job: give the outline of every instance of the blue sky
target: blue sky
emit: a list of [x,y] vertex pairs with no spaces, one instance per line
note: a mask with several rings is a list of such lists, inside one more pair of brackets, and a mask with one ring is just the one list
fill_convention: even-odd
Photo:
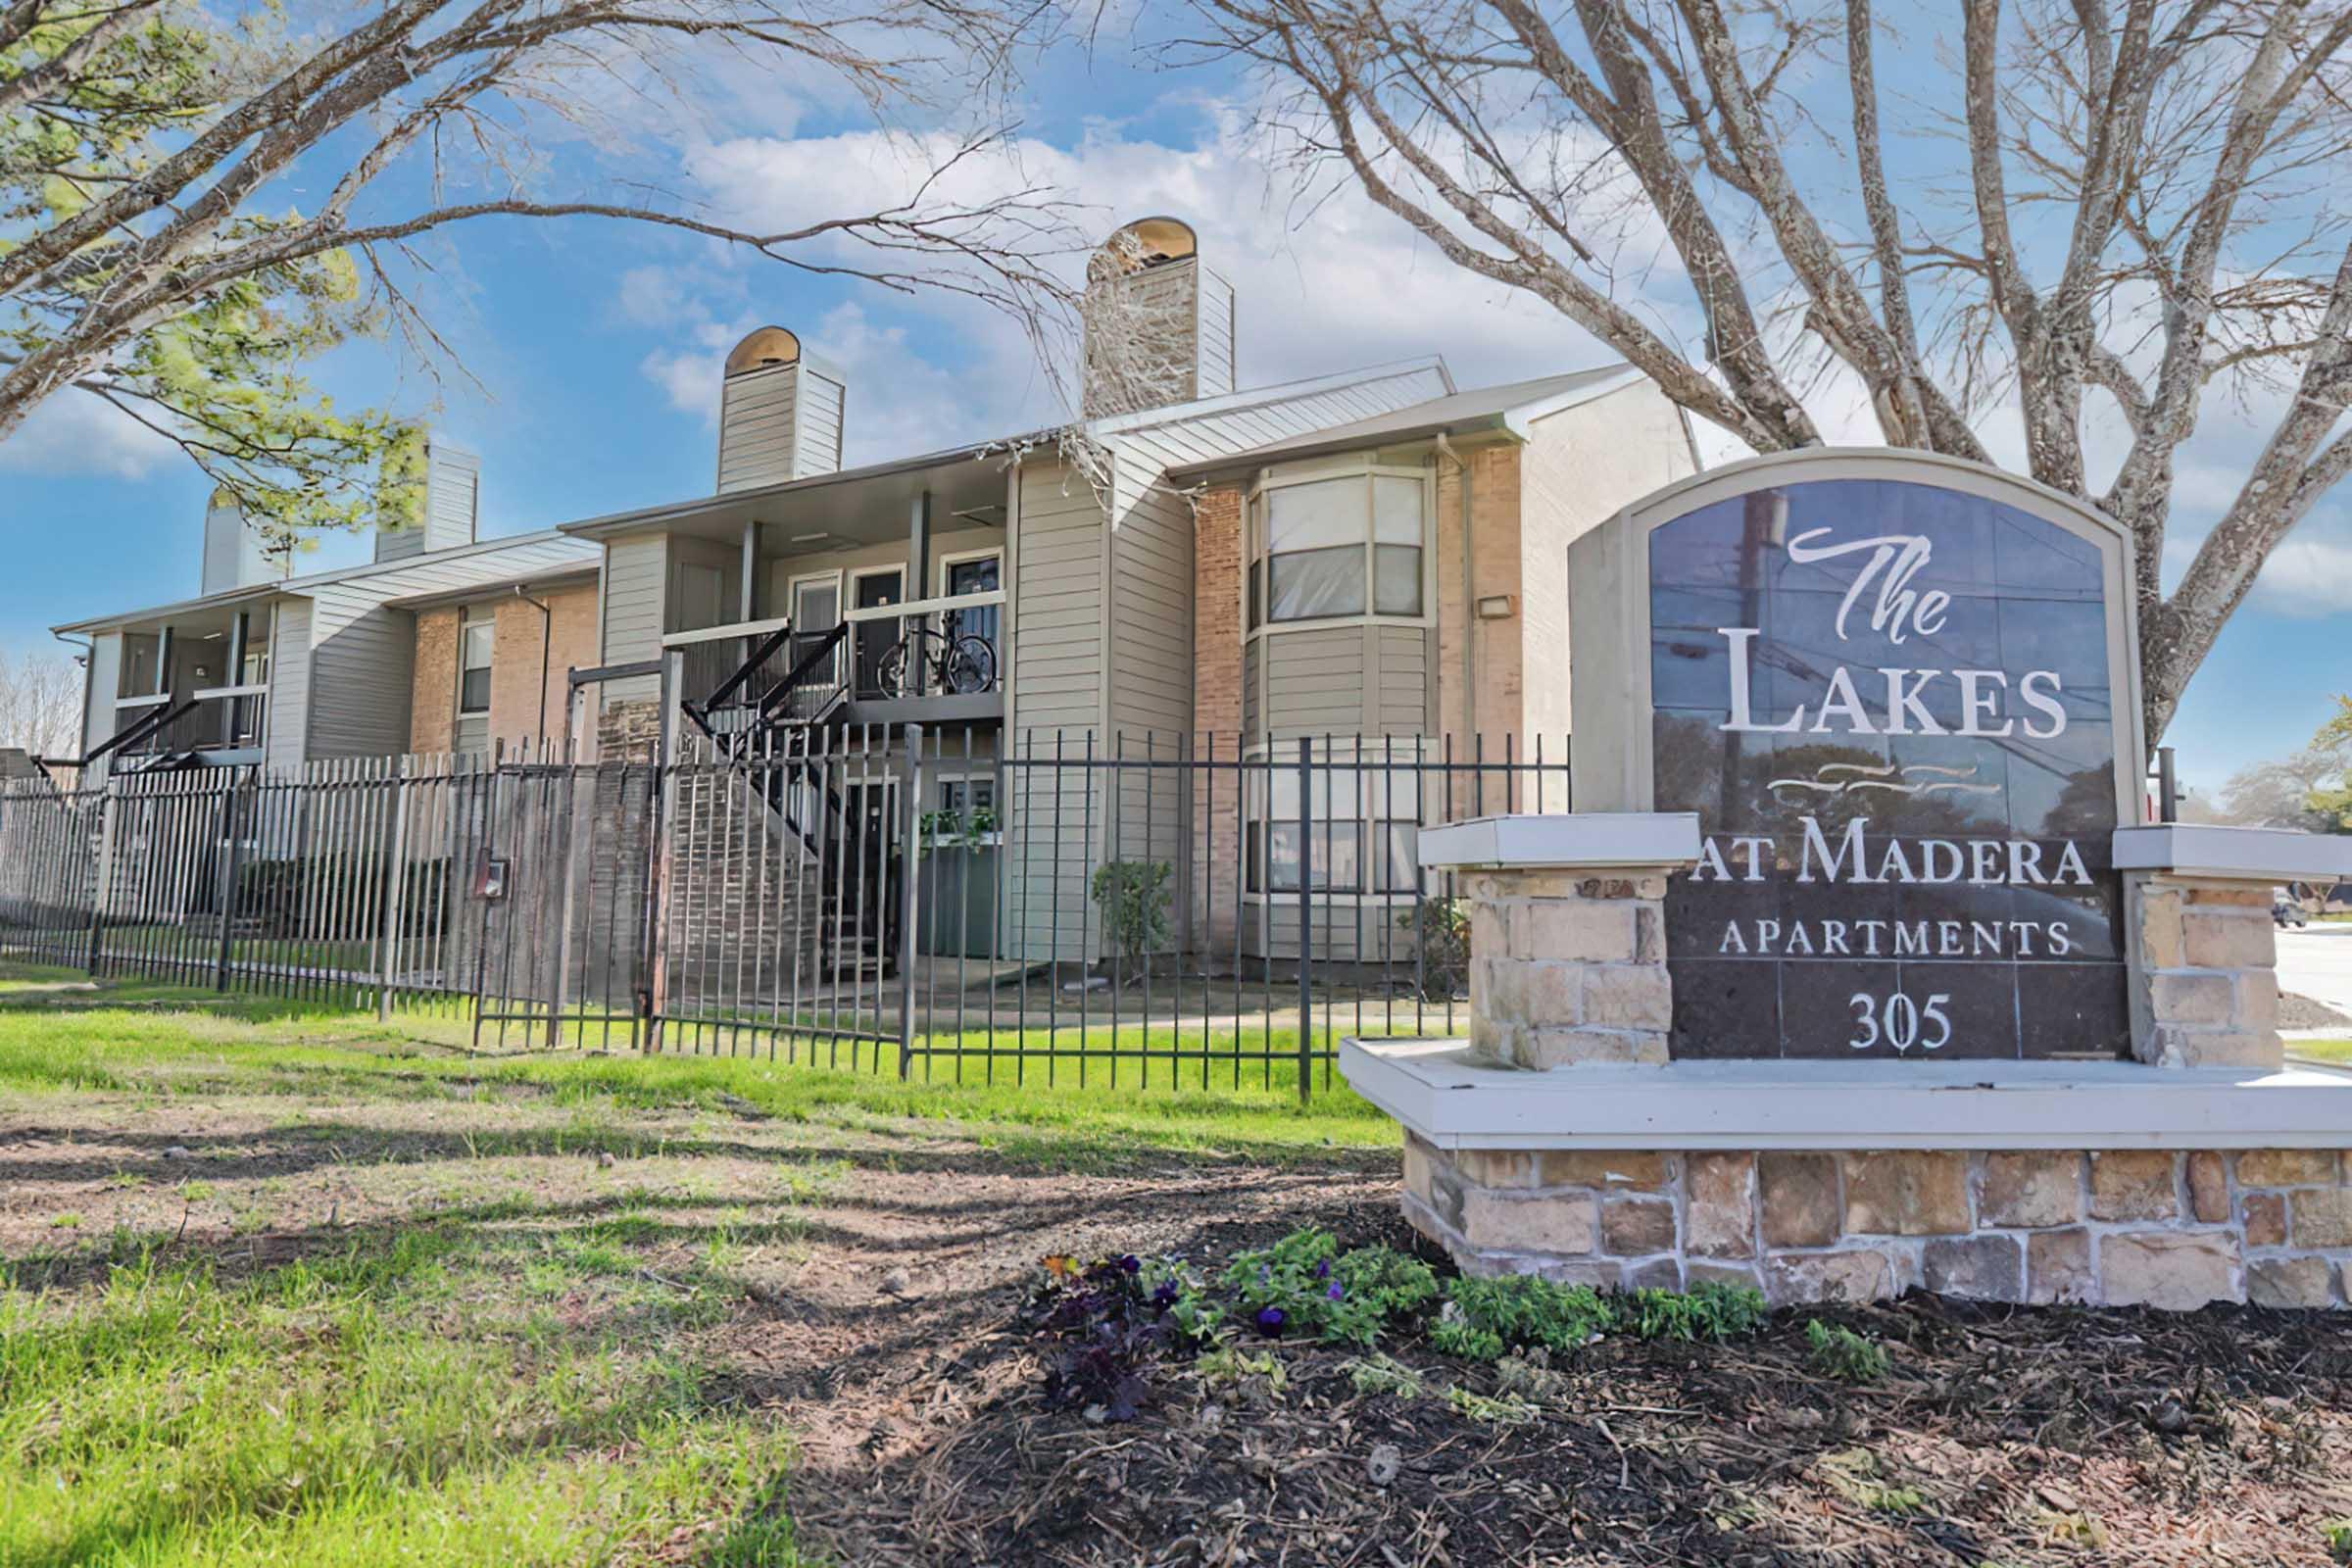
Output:
[[[1059,401],[1015,330],[979,305],[944,296],[909,298],[744,259],[685,236],[607,224],[499,222],[434,242],[418,293],[475,380],[431,380],[372,347],[344,352],[318,377],[346,402],[387,398],[415,411],[439,398],[435,428],[483,455],[485,532],[509,533],[710,489],[718,357],[751,325],[778,321],[850,370],[849,459],[866,462],[1053,419]],[[1162,210],[1194,220],[1209,262],[1237,282],[1246,385],[1439,351],[1465,386],[1602,363],[1611,356],[1548,309],[1455,271],[1389,217],[1347,193],[1306,210],[1231,109],[1235,82],[1213,75],[1147,73],[1110,49],[1057,55],[1028,89],[1019,143],[1023,172],[1072,191],[1092,227]],[[55,622],[194,592],[206,484],[186,463],[103,409],[56,402],[0,450],[0,647],[39,647]],[[2270,569],[2197,679],[2172,734],[2191,783],[2212,786],[2243,762],[2300,745],[2352,681],[2352,505],[2339,498]],[[666,126],[657,153],[676,184],[731,218],[809,218],[866,201],[889,157],[865,124],[822,98],[750,82],[701,124]],[[2252,438],[2247,429],[2218,424],[2183,463],[2181,531],[2202,532]],[[313,564],[362,559],[364,538],[320,541]]]

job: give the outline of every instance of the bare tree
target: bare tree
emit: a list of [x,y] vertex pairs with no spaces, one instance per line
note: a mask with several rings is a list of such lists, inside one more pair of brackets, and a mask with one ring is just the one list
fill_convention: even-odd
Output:
[[[254,517],[279,533],[370,520],[386,471],[414,510],[416,431],[389,414],[339,412],[297,374],[301,364],[357,333],[391,326],[432,366],[452,359],[413,300],[419,236],[502,218],[608,220],[664,227],[735,244],[806,272],[857,275],[890,289],[956,289],[1035,321],[1065,293],[1036,259],[1062,242],[1057,203],[1040,189],[1004,189],[972,202],[946,195],[956,167],[1002,138],[1013,66],[1063,11],[1036,0],[372,0],[316,37],[283,34],[261,10],[222,24],[188,0],[0,0],[0,441],[48,398],[74,389],[103,399],[174,440]],[[880,124],[931,126],[920,143],[948,150],[865,212],[814,213],[782,229],[743,230],[627,175],[641,167],[620,156],[688,117],[721,66],[748,65],[771,88],[861,100]]]
[[0,650],[0,747],[20,748],[35,757],[78,756],[82,713],[83,678],[77,662],[67,656],[27,652],[14,655]]
[[[1310,171],[1351,180],[1466,270],[1541,298],[1650,374],[1674,400],[1761,453],[1818,444],[1820,398],[1843,388],[1864,395],[1887,443],[1985,461],[1995,418],[2018,420],[2029,473],[2120,518],[2134,534],[2148,743],[2163,735],[2187,683],[2273,548],[2352,467],[2352,435],[2335,430],[2352,395],[2352,257],[2345,220],[2352,184],[2352,4],[2337,0],[1967,0],[1880,18],[1869,0],[1573,0],[1550,10],[1523,0],[1194,0],[1212,27],[1205,46],[1263,68],[1266,121]],[[2212,400],[2282,392],[2259,457],[2169,596],[2160,584],[2180,454]],[[2096,464],[2088,443],[2106,425],[2120,425],[2121,458]]]

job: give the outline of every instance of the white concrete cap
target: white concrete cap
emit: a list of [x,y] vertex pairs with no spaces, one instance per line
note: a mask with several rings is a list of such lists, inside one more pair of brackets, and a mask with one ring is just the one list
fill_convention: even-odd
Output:
[[1419,836],[1419,860],[1424,868],[1571,868],[1670,867],[1696,863],[1702,842],[1696,813],[1591,812],[1488,816],[1422,830]]
[[1343,1039],[1338,1066],[1355,1092],[1439,1148],[1654,1150],[2157,1149],[2352,1148],[2352,1076],[2308,1068],[2166,1068],[2127,1061],[1678,1060],[1662,1066],[1584,1065],[1536,1072],[1483,1063],[1461,1040]]
[[2352,837],[2314,835],[2279,829],[2194,824],[2162,824],[2120,828],[2113,835],[2114,864],[2120,870],[2150,870],[2222,879],[2267,882],[2325,880],[2352,877]]

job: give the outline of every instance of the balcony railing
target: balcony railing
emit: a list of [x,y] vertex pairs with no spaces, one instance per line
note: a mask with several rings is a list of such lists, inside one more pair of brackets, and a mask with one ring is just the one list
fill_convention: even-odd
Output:
[[847,612],[844,618],[851,626],[855,667],[851,682],[853,695],[862,702],[946,696],[972,696],[1001,691],[1004,685],[1002,624],[1006,595],[1002,589]]
[[116,705],[118,736],[131,736],[117,751],[125,758],[147,758],[260,749],[264,745],[268,690],[266,683],[241,686],[202,689],[188,694],[120,699]]

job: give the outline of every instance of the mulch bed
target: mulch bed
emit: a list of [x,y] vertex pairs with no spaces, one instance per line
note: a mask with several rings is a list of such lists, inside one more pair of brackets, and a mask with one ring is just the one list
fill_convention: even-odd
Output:
[[2352,1025],[2352,1018],[2317,1000],[2297,994],[2281,992],[2278,999],[2278,1027],[2291,1030],[2324,1029]]
[[[2328,1522],[2352,1513],[2352,1338],[2336,1318],[2224,1308],[2191,1315],[1987,1308],[1922,1296],[1884,1307],[1781,1314],[1761,1337],[1722,1346],[1603,1341],[1556,1367],[1454,1362],[1411,1342],[1386,1348],[1426,1379],[1418,1397],[1357,1392],[1351,1351],[1313,1346],[1272,1346],[1282,1373],[1207,1379],[1194,1363],[1165,1362],[1139,1420],[1104,1424],[1046,1399],[1044,1347],[1014,1321],[950,1351],[904,1388],[857,1464],[824,1463],[795,1475],[789,1504],[808,1545],[841,1563],[1422,1565],[1566,1564],[1785,1564],[2328,1563]],[[1892,1371],[1866,1387],[1834,1383],[1808,1365],[1806,1316],[1823,1315],[1874,1336],[1892,1350]],[[1406,1239],[1358,1208],[1348,1242]],[[1501,1401],[1464,1411],[1447,1389]]]

